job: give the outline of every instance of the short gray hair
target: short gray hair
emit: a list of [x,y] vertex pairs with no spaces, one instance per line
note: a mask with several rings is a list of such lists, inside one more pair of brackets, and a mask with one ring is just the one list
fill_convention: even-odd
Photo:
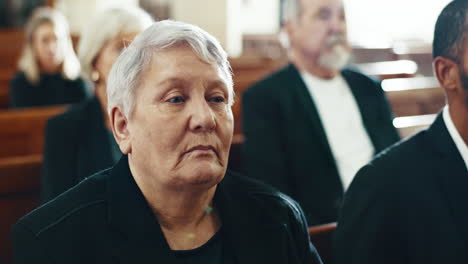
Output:
[[[294,21],[298,19],[301,14],[301,7],[302,3],[300,2],[303,0],[283,0],[282,5],[281,24],[283,25],[291,21]],[[287,33],[283,28],[280,32],[279,36],[279,40],[282,45],[285,49],[290,49],[291,45],[288,34]]]
[[198,27],[193,25],[174,21],[166,20],[157,22],[136,37],[132,43],[123,51],[113,66],[109,76],[107,84],[108,108],[109,113],[114,106],[119,106],[123,108],[124,115],[128,118],[133,110],[135,102],[135,90],[140,84],[141,75],[151,61],[156,52],[166,50],[183,45],[188,45],[201,60],[212,65],[216,65],[225,79],[229,92],[229,104],[232,105],[234,95],[232,75],[230,66],[226,53],[221,46],[218,40],[205,31]]
[[302,3],[300,2],[303,0],[283,0],[282,9],[282,14],[281,18],[282,24],[289,22],[287,21],[298,19],[301,14],[301,7]]
[[92,80],[91,75],[93,71],[93,65],[96,58],[103,47],[111,39],[119,35],[142,31],[149,27],[154,22],[150,15],[140,8],[124,7],[114,7],[105,10],[95,16],[81,34],[81,38],[79,43],[78,54],[81,64],[83,77],[89,81]]

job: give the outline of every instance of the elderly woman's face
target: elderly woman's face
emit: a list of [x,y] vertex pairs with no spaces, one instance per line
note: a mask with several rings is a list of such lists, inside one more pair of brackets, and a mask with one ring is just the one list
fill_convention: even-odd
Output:
[[181,188],[195,185],[212,186],[218,183],[223,177],[227,167],[228,155],[233,133],[233,115],[229,104],[230,94],[226,83],[220,71],[214,66],[206,63],[199,59],[190,47],[183,46],[156,53],[151,63],[143,74],[141,86],[136,91],[134,111],[131,116],[128,125],[131,140],[130,153],[132,161],[146,175],[152,175],[151,180],[172,188]]

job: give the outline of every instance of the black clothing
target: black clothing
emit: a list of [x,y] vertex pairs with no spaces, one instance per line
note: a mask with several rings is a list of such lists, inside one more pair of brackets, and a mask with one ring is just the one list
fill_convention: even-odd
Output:
[[444,123],[443,116],[439,115],[431,127],[402,142],[395,145],[381,153],[358,173],[346,194],[336,233],[336,249],[337,263],[342,264],[395,264],[417,264],[444,263],[457,264],[468,263],[468,201],[467,197],[468,183],[468,172],[461,156]]
[[102,108],[97,97],[92,97],[80,104],[74,105],[64,113],[50,119],[47,124],[45,135],[44,160],[43,171],[41,181],[41,199],[42,203],[47,202],[78,183],[85,178],[99,171],[114,165],[121,158],[121,152],[112,134],[105,126]]
[[66,80],[60,73],[54,74],[40,74],[40,79],[37,84],[33,84],[28,80],[23,72],[20,72],[11,80],[9,94],[10,106],[13,108],[25,107],[44,106],[67,104],[71,104],[80,102],[89,96],[89,92],[84,81],[80,78],[73,80]]
[[174,250],[173,252],[178,260],[182,264],[199,264],[214,263],[231,264],[235,264],[233,256],[229,252],[230,248],[226,246],[223,240],[223,233],[221,229],[208,241],[203,245],[201,247],[190,250]]
[[[113,168],[102,171],[86,179],[71,189],[22,218],[13,227],[14,256],[17,264],[28,263],[97,263],[101,264],[112,263],[177,263],[177,260],[168,245],[156,217],[137,185],[130,171],[126,154]],[[237,263],[248,264],[268,263],[289,264],[297,263],[308,264],[317,264],[322,262],[310,241],[307,226],[302,210],[293,200],[265,185],[245,177],[227,172],[222,182],[218,184],[213,203],[218,211],[224,233],[223,240],[229,244]]]
[[[272,185],[299,202],[305,213],[309,224],[314,225],[337,221],[339,207],[342,201],[343,189],[336,163],[328,142],[327,136],[321,123],[321,119],[310,94],[298,71],[293,65],[289,65],[256,84],[245,92],[242,99],[243,127],[245,139],[243,155],[246,166],[247,174],[252,176]],[[383,91],[378,83],[357,72],[347,69],[341,72],[355,98],[361,114],[363,124],[377,153],[400,139],[397,131],[392,124],[392,114]],[[341,113],[329,113],[332,115]]]

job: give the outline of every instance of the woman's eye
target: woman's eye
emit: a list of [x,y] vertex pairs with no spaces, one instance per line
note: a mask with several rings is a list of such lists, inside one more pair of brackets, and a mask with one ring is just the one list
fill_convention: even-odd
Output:
[[218,96],[219,97],[214,97],[210,99],[210,102],[219,103],[221,103],[225,101],[224,97]]
[[177,97],[173,97],[169,99],[169,102],[172,103],[182,103],[184,102],[184,98],[181,96],[175,96]]

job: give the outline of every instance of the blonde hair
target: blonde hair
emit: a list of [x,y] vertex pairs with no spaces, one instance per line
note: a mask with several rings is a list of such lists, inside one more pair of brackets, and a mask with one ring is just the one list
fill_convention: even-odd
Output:
[[58,38],[57,43],[59,51],[63,53],[62,55],[63,59],[61,72],[63,77],[70,80],[76,79],[80,73],[80,64],[74,51],[70,35],[69,28],[66,18],[58,11],[48,7],[40,7],[35,10],[26,25],[25,32],[25,40],[21,56],[19,60],[18,67],[20,71],[24,72],[26,77],[31,83],[35,83],[39,82],[40,76],[39,66],[32,47],[33,35],[39,26],[48,23],[53,26]]
[[149,27],[154,22],[150,15],[140,8],[117,7],[113,7],[103,11],[94,17],[81,35],[78,51],[78,55],[82,66],[82,76],[88,81],[93,81],[91,77],[94,69],[93,65],[97,56],[108,41],[119,35],[142,31]]

